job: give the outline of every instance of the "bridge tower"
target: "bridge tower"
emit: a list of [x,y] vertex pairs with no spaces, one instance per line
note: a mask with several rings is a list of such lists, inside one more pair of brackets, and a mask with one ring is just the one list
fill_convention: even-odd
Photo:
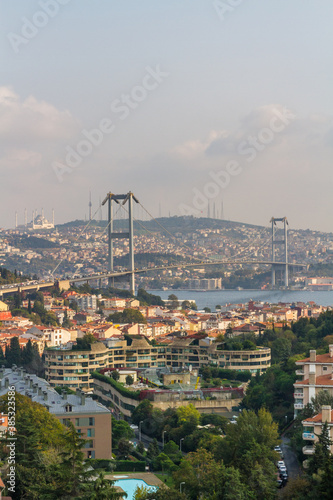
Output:
[[[134,253],[134,244],[133,221],[133,199],[137,204],[139,202],[132,192],[118,195],[109,192],[101,204],[104,205],[108,202],[108,270],[111,274],[114,270],[113,261],[113,240],[116,239],[125,238],[129,239],[129,270],[131,271],[130,276],[130,292],[135,295]],[[119,205],[122,200],[121,204],[124,205],[128,202],[128,212],[129,228],[128,232],[113,232],[113,202]],[[112,282],[112,278],[109,278],[109,287]]]
[[[287,230],[288,222],[286,217],[280,218],[276,218],[272,217],[270,221],[272,225],[272,279],[272,288],[274,288],[276,284],[276,270],[281,267],[284,268],[284,274],[285,288],[288,288],[289,284],[288,261],[288,232]],[[284,262],[276,262],[276,245],[281,243],[284,247]],[[283,223],[284,234],[283,239],[276,239],[276,229],[277,222]]]

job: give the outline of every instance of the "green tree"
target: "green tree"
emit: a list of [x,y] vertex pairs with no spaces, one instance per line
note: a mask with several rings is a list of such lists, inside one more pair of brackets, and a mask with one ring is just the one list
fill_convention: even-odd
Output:
[[119,371],[117,370],[113,370],[111,373],[111,377],[116,381],[118,381],[120,377]]
[[6,349],[6,356],[5,354],[6,361],[9,367],[10,367],[14,364],[18,366],[22,365],[21,364],[21,350],[18,337],[14,336],[16,337],[12,337],[10,341],[10,345],[8,349]]
[[89,482],[85,484],[83,489],[85,492],[81,498],[85,500],[121,500],[129,495],[126,493],[117,491],[114,485],[115,481],[110,480],[105,478],[105,474],[102,470],[99,474],[97,478],[94,478]]
[[118,443],[118,448],[117,452],[118,456],[123,458],[126,459],[130,453],[132,448],[132,444],[126,439],[125,438],[121,438]]
[[85,445],[85,441],[75,429],[72,423],[70,421],[63,437],[65,438],[63,450],[60,454],[61,462],[55,469],[55,478],[57,481],[57,486],[54,492],[56,494],[56,498],[72,498],[81,497],[82,492],[87,488],[86,484],[93,475],[93,471],[89,470],[89,464],[85,463],[83,449]]
[[333,395],[328,392],[328,391],[321,390],[315,395],[316,396],[311,398],[311,404],[313,408],[314,414],[315,414],[321,413],[321,410],[322,406],[329,405],[332,409],[333,407]]
[[134,381],[133,377],[131,375],[127,375],[126,378],[126,384],[129,386],[133,385]]
[[22,354],[21,358],[23,366],[28,366],[32,364],[34,357],[34,352],[33,346],[30,339],[29,339],[27,344],[26,345],[22,350]]
[[170,300],[170,306],[168,306],[172,309],[178,309],[179,305],[179,301],[177,296],[174,294],[170,294],[168,297],[169,302]]
[[149,444],[147,452],[147,457],[151,459],[152,459],[156,458],[159,454],[160,452],[156,438],[154,438],[154,440]]
[[129,423],[124,420],[117,420],[114,418],[112,418],[112,440],[113,448],[117,447],[119,441],[122,437],[128,441],[134,437],[134,432],[130,426]]
[[136,451],[142,455],[144,454],[145,450],[144,443],[143,445],[142,441],[139,441],[136,448]]
[[153,406],[151,402],[147,399],[144,399],[144,400],[140,402],[138,406],[133,410],[132,415],[132,420],[134,424],[139,425],[141,421],[143,421],[152,417],[153,411]]
[[331,459],[330,446],[332,445],[332,441],[329,434],[329,427],[327,421],[322,425],[321,432],[318,436],[318,440],[315,445],[315,449],[314,454],[310,457],[309,462],[309,470],[313,474],[317,474],[319,470],[324,470],[329,463]]

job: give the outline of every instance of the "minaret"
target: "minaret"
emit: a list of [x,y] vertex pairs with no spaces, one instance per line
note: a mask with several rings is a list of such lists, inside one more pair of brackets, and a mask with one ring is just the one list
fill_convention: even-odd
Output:
[[91,221],[92,217],[92,209],[91,194],[91,190],[89,193],[89,221]]
[[53,208],[52,210],[52,219],[53,227],[55,225],[54,210]]
[[25,207],[24,215],[25,223],[25,227],[27,227],[27,210]]
[[15,228],[19,227],[18,226],[18,215],[16,211],[15,213]]

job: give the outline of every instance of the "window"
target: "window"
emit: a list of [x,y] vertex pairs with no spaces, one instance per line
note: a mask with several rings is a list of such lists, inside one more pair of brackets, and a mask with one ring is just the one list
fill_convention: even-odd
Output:
[[87,455],[88,457],[89,458],[93,458],[94,460],[95,456],[95,451],[93,450],[89,450]]
[[70,405],[66,405],[65,410],[67,412],[72,412],[72,406]]
[[323,366],[323,371],[327,371],[328,367],[327,366]]
[[79,426],[80,424],[80,420],[81,419],[77,418],[75,420],[75,426]]
[[95,429],[93,428],[91,429],[87,429],[87,437],[95,437]]
[[94,417],[89,417],[89,426],[93,426],[95,425],[95,421]]

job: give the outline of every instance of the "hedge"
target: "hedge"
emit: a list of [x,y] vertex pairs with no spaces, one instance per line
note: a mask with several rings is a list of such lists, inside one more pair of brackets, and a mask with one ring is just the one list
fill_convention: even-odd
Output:
[[99,373],[95,371],[91,373],[92,377],[107,383],[116,389],[122,396],[137,400],[139,400],[140,395],[140,391],[132,391],[126,388],[120,383],[112,378],[113,377],[108,377]]
[[95,469],[104,469],[108,471],[112,470],[119,472],[145,472],[146,462],[144,461],[137,461],[123,460],[115,461],[117,460],[97,459],[89,459],[89,464]]
[[116,469],[114,469],[118,472],[145,472],[146,462],[144,461],[132,461],[124,460],[122,461],[116,461]]

